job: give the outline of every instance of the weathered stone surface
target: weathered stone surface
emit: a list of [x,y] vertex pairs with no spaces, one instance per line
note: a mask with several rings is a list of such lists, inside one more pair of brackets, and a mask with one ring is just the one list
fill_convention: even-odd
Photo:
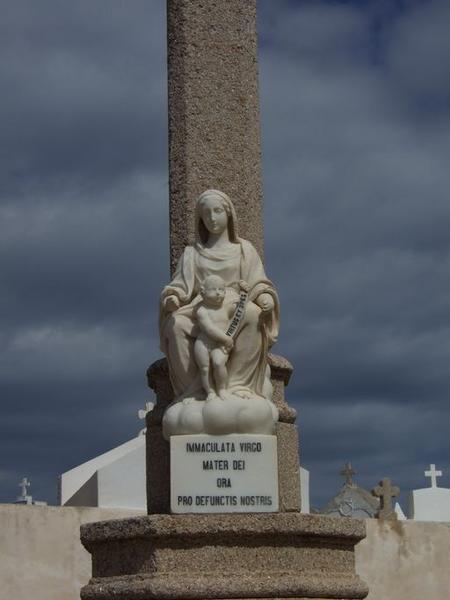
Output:
[[147,506],[149,514],[170,513],[170,447],[168,442],[164,439],[162,431],[162,418],[166,408],[173,400],[173,392],[169,377],[168,367],[166,359],[160,359],[151,365],[147,371],[148,382],[158,398],[154,409],[146,415],[146,472],[147,494]]
[[[167,406],[173,401],[174,397],[169,378],[168,366],[166,359],[161,359],[152,364],[147,371],[148,383],[157,396],[157,402],[155,408],[146,415],[147,435],[147,502],[149,514],[157,514],[170,513],[170,445],[162,436],[162,417]],[[274,389],[274,401],[280,412],[280,419],[276,427],[278,458],[280,512],[300,511],[300,470],[298,454],[298,437],[297,428],[294,424],[297,412],[286,403],[284,389],[288,382],[293,369],[291,364],[283,357],[269,354],[269,361],[272,375],[271,379]]]
[[278,453],[278,474],[279,496],[279,512],[301,511],[300,475],[298,433],[297,426],[294,424],[278,422],[276,430]]
[[167,2],[168,10],[169,151],[170,189],[171,269],[172,273],[185,246],[194,241],[194,204],[199,194],[209,188],[221,189],[227,193],[235,204],[240,224],[240,235],[251,242],[263,257],[262,214],[262,189],[261,178],[256,16],[256,0],[207,0],[171,0]]
[[380,507],[376,515],[377,518],[387,520],[397,520],[398,518],[397,514],[393,505],[393,498],[400,494],[400,490],[397,486],[393,486],[391,480],[388,478],[383,478],[376,487],[372,490],[372,494],[380,499]]
[[127,600],[155,598],[190,598],[194,599],[274,597],[321,598],[328,599],[365,598],[368,589],[354,573],[354,545],[365,536],[365,526],[363,521],[296,514],[278,514],[226,515],[159,515],[84,525],[81,530],[82,543],[93,556],[93,577],[89,585],[82,589],[82,600],[105,599]]
[[367,600],[443,600],[449,598],[450,582],[450,571],[448,567],[450,550],[450,523],[429,523],[409,521],[366,519],[367,538],[360,542],[355,549],[356,571],[369,585],[370,590]]
[[225,598],[246,600],[255,598],[254,594],[260,594],[262,598],[274,598],[281,600],[292,598],[293,589],[304,600],[311,598],[328,600],[361,599],[367,597],[367,589],[357,576],[347,578],[335,573],[332,582],[319,573],[315,576],[288,575],[281,573],[267,574],[264,581],[260,581],[253,575],[245,575],[241,573],[238,577],[234,575],[211,575],[197,576],[193,579],[171,575],[155,578],[122,577],[108,583],[92,580],[88,588],[83,588],[81,596],[82,600],[135,600],[165,599],[200,600],[221,600]]
[[297,415],[297,411],[288,405],[285,398],[285,388],[288,384],[293,371],[293,366],[287,359],[281,356],[273,354],[268,354],[268,361],[271,371],[271,380],[273,387],[273,400],[279,411],[279,421],[283,423],[294,423]]
[[[0,597],[9,600],[80,600],[80,587],[87,584],[91,576],[91,557],[79,541],[81,523],[111,519],[125,519],[132,516],[133,512],[116,509],[42,506],[28,506],[0,504],[0,580],[2,584]],[[356,573],[369,584],[370,592],[367,600],[447,600],[450,587],[450,571],[448,567],[448,557],[450,553],[450,523],[437,523],[410,521],[381,521],[377,519],[366,519],[367,537],[355,546]]]

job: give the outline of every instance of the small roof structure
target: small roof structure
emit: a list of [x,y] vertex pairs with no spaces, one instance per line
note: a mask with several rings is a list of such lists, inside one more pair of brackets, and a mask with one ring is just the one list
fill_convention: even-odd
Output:
[[327,504],[322,510],[318,511],[321,514],[334,517],[369,518],[374,518],[380,506],[379,499],[374,497],[370,492],[358,486],[353,480],[353,476],[357,473],[352,467],[351,463],[347,462],[343,469],[339,473],[346,479],[341,489]]

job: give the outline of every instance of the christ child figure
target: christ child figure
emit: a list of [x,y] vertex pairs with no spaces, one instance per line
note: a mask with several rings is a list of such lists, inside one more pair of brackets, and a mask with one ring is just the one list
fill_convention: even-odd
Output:
[[233,339],[226,331],[234,311],[233,304],[224,304],[225,294],[225,283],[222,278],[216,275],[209,275],[205,279],[201,288],[202,301],[196,311],[198,325],[200,332],[194,344],[194,353],[196,362],[200,372],[202,385],[207,394],[208,400],[218,396],[225,401],[228,379],[228,374],[226,364],[233,345]]

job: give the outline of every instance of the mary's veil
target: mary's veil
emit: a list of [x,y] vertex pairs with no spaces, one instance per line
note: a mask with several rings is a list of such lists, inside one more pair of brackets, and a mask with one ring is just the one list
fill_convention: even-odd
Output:
[[239,241],[238,232],[238,222],[235,208],[230,198],[223,192],[213,189],[208,189],[199,196],[196,202],[195,218],[196,226],[196,241],[205,244],[208,239],[208,232],[201,218],[201,208],[204,201],[210,197],[214,197],[219,198],[228,216],[228,226],[229,238],[231,242],[235,243]]

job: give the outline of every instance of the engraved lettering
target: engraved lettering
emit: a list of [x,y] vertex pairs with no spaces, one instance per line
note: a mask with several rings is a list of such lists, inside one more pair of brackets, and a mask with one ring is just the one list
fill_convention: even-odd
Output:
[[216,481],[216,483],[217,487],[222,488],[231,488],[231,480],[228,478],[218,478]]
[[255,453],[263,451],[262,450],[262,446],[261,442],[240,442],[240,448],[241,452],[246,452],[250,453],[251,452]]

